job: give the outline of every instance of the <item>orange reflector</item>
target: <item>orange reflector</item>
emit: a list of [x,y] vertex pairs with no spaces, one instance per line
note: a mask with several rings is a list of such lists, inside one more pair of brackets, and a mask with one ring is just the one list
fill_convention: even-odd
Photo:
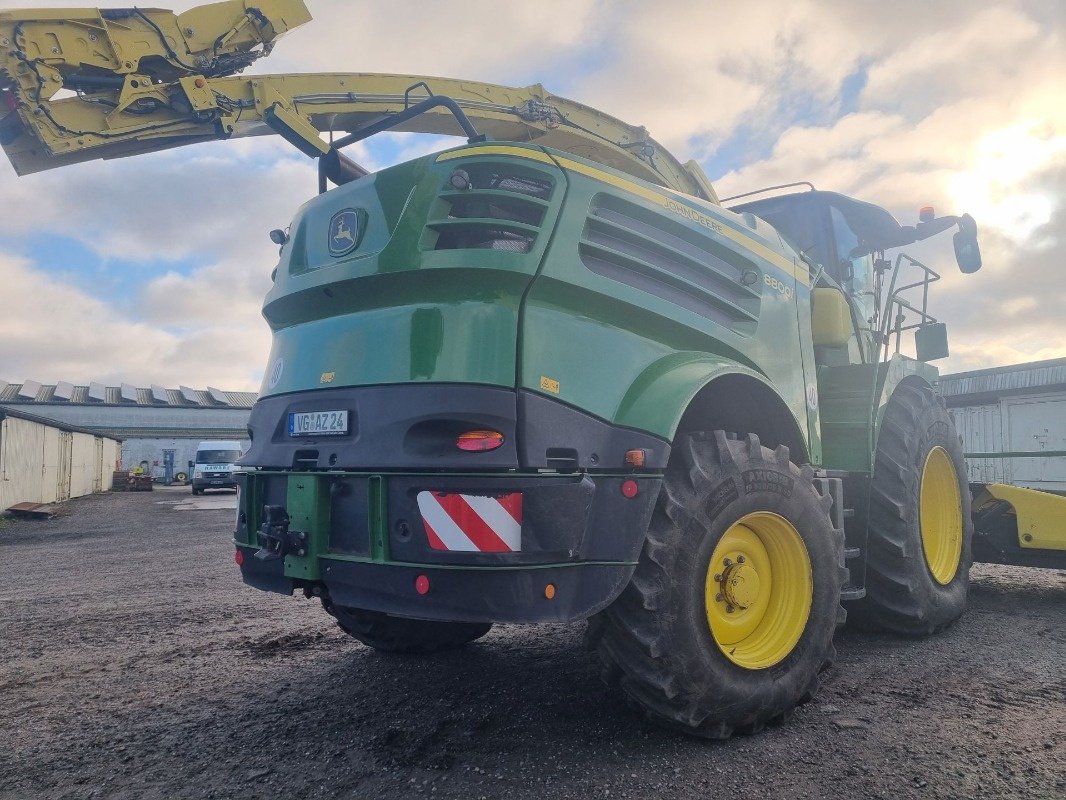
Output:
[[243,565],[245,558],[244,551],[237,549],[234,555],[234,559],[235,563],[239,566]]
[[626,464],[635,467],[642,467],[645,465],[646,453],[644,449],[632,449],[627,451],[626,451],[624,459]]
[[931,222],[935,217],[934,207],[930,206],[924,206],[919,211],[919,219],[923,222]]
[[637,495],[639,490],[638,484],[635,480],[629,479],[623,482],[621,486],[621,491],[624,496],[631,499]]
[[555,598],[556,592],[556,587],[552,584],[548,583],[545,587],[544,591],[544,595],[546,599],[551,600]]
[[494,450],[501,446],[504,442],[504,435],[498,432],[487,430],[476,430],[460,434],[456,441],[457,448],[464,451],[479,452]]
[[415,588],[418,594],[425,595],[430,591],[430,581],[426,575],[419,575],[415,581]]

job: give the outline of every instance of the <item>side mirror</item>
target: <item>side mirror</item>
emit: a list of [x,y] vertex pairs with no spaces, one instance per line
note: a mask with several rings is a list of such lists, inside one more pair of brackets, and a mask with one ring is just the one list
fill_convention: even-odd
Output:
[[919,361],[927,362],[949,357],[947,330],[947,326],[943,323],[926,323],[915,329],[915,338],[916,356]]
[[977,272],[982,267],[982,260],[977,237],[977,227],[973,218],[968,214],[963,214],[958,220],[959,230],[954,234],[953,241],[958,266],[963,273],[970,274]]

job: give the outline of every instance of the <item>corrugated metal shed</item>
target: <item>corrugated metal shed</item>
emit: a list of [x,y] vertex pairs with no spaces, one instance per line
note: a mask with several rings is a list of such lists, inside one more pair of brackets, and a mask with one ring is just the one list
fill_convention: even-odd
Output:
[[250,409],[258,396],[253,392],[221,391],[217,389],[197,390],[184,387],[177,389],[169,389],[159,386],[138,388],[126,383],[116,387],[108,387],[94,381],[88,386],[78,386],[63,382],[56,385],[43,385],[35,381],[27,381],[22,384],[0,382],[0,402],[9,405],[63,403],[73,405],[147,406],[151,407],[212,408]]
[[943,376],[939,389],[951,410],[966,453],[969,480],[974,483],[1009,483],[1036,489],[1066,491],[1066,456],[1057,454],[1066,453],[1066,359],[1055,359]]
[[989,400],[1004,396],[1066,389],[1066,358],[1055,359],[946,375],[940,377],[939,390],[949,406],[961,406]]
[[204,390],[184,386],[174,389],[161,386],[137,387],[130,384],[107,386],[95,381],[87,387],[61,383],[55,386],[27,381],[24,385],[0,383],[0,404],[14,409],[13,413],[26,414],[46,420],[58,429],[86,430],[121,440],[121,463],[128,468],[147,460],[153,475],[161,478],[166,450],[174,451],[176,469],[183,470],[188,459],[192,458],[198,441],[225,439],[246,441],[250,410],[256,399],[256,393],[221,391],[214,387]]
[[113,472],[121,458],[121,443],[113,438],[17,410],[0,407],[0,512],[18,503],[53,503],[111,488]]

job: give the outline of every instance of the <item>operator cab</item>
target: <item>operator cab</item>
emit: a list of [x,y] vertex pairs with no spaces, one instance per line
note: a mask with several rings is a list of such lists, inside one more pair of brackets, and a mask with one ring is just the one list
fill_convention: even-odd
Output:
[[862,241],[852,221],[860,214],[869,219],[879,214],[888,218],[893,226],[900,227],[887,211],[833,192],[817,191],[808,191],[767,198],[731,207],[732,212],[751,213],[769,222],[796,251],[804,256],[810,266],[815,288],[835,288],[843,292],[848,301],[852,330],[846,344],[818,348],[818,362],[823,363],[860,363],[874,358],[873,345],[877,314],[875,294],[874,251]]
[[[817,363],[831,366],[879,361],[882,347],[890,335],[915,328],[920,361],[947,356],[946,329],[927,313],[924,294],[922,309],[899,300],[898,292],[925,287],[940,276],[906,255],[902,259],[926,272],[921,282],[895,287],[901,260],[897,261],[888,290],[887,305],[881,286],[892,265],[884,257],[884,252],[925,239],[958,225],[954,240],[957,264],[964,273],[976,272],[982,265],[974,220],[968,215],[934,218],[932,208],[923,209],[917,226],[903,226],[884,208],[833,192],[816,190],[810,182],[771,188],[775,190],[806,186],[810,189],[729,206],[735,213],[750,213],[770,223],[807,263],[811,272],[814,339]],[[919,323],[903,327],[902,316],[891,330],[883,318],[892,311],[906,308]],[[838,323],[827,324],[834,317]]]

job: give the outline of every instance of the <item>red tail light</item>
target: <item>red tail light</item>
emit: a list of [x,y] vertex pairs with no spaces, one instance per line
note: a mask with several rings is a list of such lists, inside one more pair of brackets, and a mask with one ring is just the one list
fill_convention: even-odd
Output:
[[504,436],[500,432],[485,430],[477,430],[464,433],[458,436],[456,443],[457,448],[464,451],[477,452],[490,451],[499,448],[504,442]]

